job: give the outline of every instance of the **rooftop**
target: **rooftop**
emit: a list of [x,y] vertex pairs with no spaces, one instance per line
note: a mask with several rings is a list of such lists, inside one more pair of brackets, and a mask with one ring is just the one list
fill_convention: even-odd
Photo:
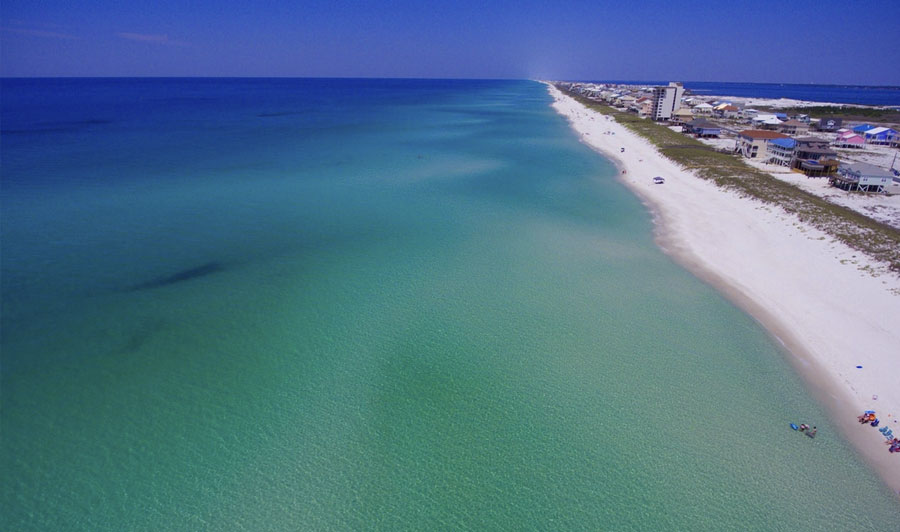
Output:
[[743,130],[738,135],[756,140],[766,139],[767,140],[772,139],[787,138],[791,138],[786,135],[774,131],[762,130]]
[[687,124],[693,128],[716,129],[720,129],[720,126],[714,123],[704,119],[694,119]]
[[855,164],[846,165],[844,168],[845,171],[862,176],[875,177],[893,177],[890,171],[874,165],[866,163],[853,163]]
[[780,138],[772,140],[771,144],[785,148],[794,148],[796,144],[796,140],[789,138]]
[[798,152],[802,152],[803,154],[810,155],[836,155],[835,151],[830,149],[816,148],[798,148]]

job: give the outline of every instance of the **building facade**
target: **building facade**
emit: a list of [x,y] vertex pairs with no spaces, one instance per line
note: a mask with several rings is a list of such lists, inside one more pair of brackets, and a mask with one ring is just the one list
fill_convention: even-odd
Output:
[[704,119],[695,119],[683,125],[683,130],[699,138],[702,137],[718,137],[721,133],[721,128],[716,124]]
[[858,190],[868,192],[884,192],[885,188],[891,184],[893,177],[890,171],[884,169],[867,163],[858,163],[850,165],[842,165],[839,169],[837,174],[830,180],[832,185],[847,190]]
[[870,144],[889,145],[898,135],[897,131],[891,128],[883,127],[876,127],[864,132],[863,136],[866,142]]
[[785,139],[790,137],[777,132],[765,130],[744,130],[739,133],[736,140],[735,151],[742,154],[745,158],[756,158],[765,156],[767,152],[767,144],[771,141],[777,139]]
[[804,134],[808,133],[809,128],[807,124],[798,120],[789,120],[782,123],[778,126],[778,130],[782,133],[787,135],[791,135]]
[[833,175],[837,171],[839,164],[836,152],[830,148],[827,140],[814,137],[797,138],[794,152],[794,156],[791,167],[799,170],[809,177],[825,177]]
[[794,150],[796,143],[793,139],[787,138],[778,138],[770,141],[767,145],[767,156],[768,158],[766,162],[780,165],[781,166],[790,166],[794,155]]
[[822,118],[817,124],[817,129],[821,131],[836,131],[842,127],[842,118]]
[[653,102],[651,118],[654,120],[669,120],[672,116],[674,112],[680,108],[681,100],[684,93],[684,88],[682,84],[677,82],[670,82],[668,86],[662,87],[653,87],[651,97]]

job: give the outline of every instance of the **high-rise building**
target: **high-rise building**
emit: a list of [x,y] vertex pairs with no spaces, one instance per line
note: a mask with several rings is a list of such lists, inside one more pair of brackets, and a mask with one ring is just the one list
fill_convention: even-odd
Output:
[[653,120],[667,120],[671,118],[674,112],[680,108],[681,101],[684,91],[683,83],[677,82],[670,82],[668,86],[658,87],[654,87],[652,95],[653,103],[651,116]]

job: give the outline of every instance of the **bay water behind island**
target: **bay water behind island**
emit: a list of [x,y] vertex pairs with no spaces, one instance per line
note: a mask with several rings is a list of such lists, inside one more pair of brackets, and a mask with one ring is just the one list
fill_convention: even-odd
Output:
[[[617,180],[615,166],[579,142],[540,83],[505,81],[222,79],[2,80],[2,419],[2,529],[524,529],[767,529],[807,526],[825,529],[881,530],[899,516],[897,500],[837,433],[771,338],[753,321],[658,250],[649,211]],[[817,424],[820,436],[813,440],[789,429],[789,422]]]

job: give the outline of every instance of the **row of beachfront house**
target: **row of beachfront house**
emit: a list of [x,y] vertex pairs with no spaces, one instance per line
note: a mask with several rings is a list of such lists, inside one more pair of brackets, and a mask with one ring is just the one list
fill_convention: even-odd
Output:
[[828,140],[815,137],[792,138],[779,132],[767,130],[743,130],[737,136],[734,151],[748,158],[761,160],[767,163],[789,167],[801,172],[809,177],[828,177],[832,185],[847,190],[858,190],[868,192],[884,192],[895,180],[900,181],[888,170],[867,163],[843,164],[839,162],[837,152],[832,149]]
[[878,127],[867,124],[862,124],[851,128],[854,133],[862,136],[865,142],[870,144],[885,145],[895,144],[900,137],[897,131],[891,128],[885,127]]
[[[883,192],[892,181],[898,181],[891,172],[872,165],[862,164],[845,165],[839,162],[835,148],[862,148],[868,144],[900,146],[900,135],[895,129],[864,124],[850,128],[843,128],[841,118],[812,119],[809,115],[800,113],[790,116],[781,112],[764,112],[750,108],[742,108],[728,101],[710,101],[693,97],[680,99],[683,89],[680,84],[671,83],[666,87],[644,87],[607,84],[568,84],[567,88],[586,96],[655,120],[664,120],[674,125],[681,125],[684,132],[700,138],[720,137],[723,127],[710,120],[717,118],[748,124],[752,127],[737,134],[734,151],[745,157],[792,168],[810,177],[826,177],[836,186],[849,190]],[[805,135],[812,129],[836,134],[835,141]]]
[[[742,108],[729,101],[709,101],[696,97],[682,97],[684,90],[682,84],[674,82],[662,87],[607,84],[568,84],[568,88],[588,97],[605,102],[613,106],[636,112],[639,116],[668,121],[673,124],[684,125],[698,118],[719,118],[738,121],[748,124],[755,130],[771,130],[790,136],[805,135],[811,130],[843,133],[842,120],[838,118],[813,119],[807,114],[798,113],[791,116],[781,112],[765,112],[750,108]],[[842,147],[860,147],[865,144],[900,146],[900,133],[891,128],[862,124],[851,128],[862,140],[861,144],[857,138],[848,135],[840,139]]]
[[[834,147],[848,149],[863,149],[867,144],[874,145],[898,145],[900,138],[894,129],[882,127],[878,128],[873,128],[868,131],[864,130],[859,134],[860,126],[851,129],[841,128],[835,131],[836,136],[832,144]],[[683,117],[679,115],[672,123],[682,125],[682,131],[700,138],[711,137],[718,137],[721,133],[721,127],[707,119]],[[789,120],[782,123],[776,128],[768,127],[763,123],[755,122],[753,130],[772,131],[788,136],[806,135],[809,131],[808,124],[797,120]]]
[[[842,128],[842,119],[836,118],[812,119],[808,114],[797,114],[792,116],[779,112],[763,112],[750,108],[742,109],[728,102],[715,102],[711,104],[692,98],[688,98],[684,101],[687,107],[678,116],[682,123],[687,123],[696,115],[738,120],[751,125],[753,129],[777,131],[786,135],[806,135],[812,128],[820,131],[844,133],[850,130],[851,134],[842,135],[841,141],[842,147],[860,147],[864,144],[900,146],[900,133],[891,127],[879,127],[868,124],[857,125],[850,129]],[[860,138],[851,138],[854,133]]]
[[611,84],[597,84],[591,83],[579,84],[573,83],[563,84],[564,88],[571,90],[589,98],[607,103],[615,107],[632,111],[637,113],[641,116],[655,120],[671,120],[673,115],[681,106],[683,100],[684,88],[682,84],[677,82],[671,82],[664,86],[638,86]]
[[865,124],[848,129],[844,128],[836,130],[837,137],[834,143],[835,147],[863,149],[866,144],[877,145],[900,146],[900,136],[897,131],[891,128],[883,127],[874,127],[868,124]]
[[834,174],[839,167],[838,154],[829,145],[829,141],[815,137],[809,137],[793,138],[778,132],[767,130],[745,130],[738,133],[735,144],[734,151],[747,158],[760,160],[770,164],[775,164],[793,168],[799,170],[810,177],[824,177]]

